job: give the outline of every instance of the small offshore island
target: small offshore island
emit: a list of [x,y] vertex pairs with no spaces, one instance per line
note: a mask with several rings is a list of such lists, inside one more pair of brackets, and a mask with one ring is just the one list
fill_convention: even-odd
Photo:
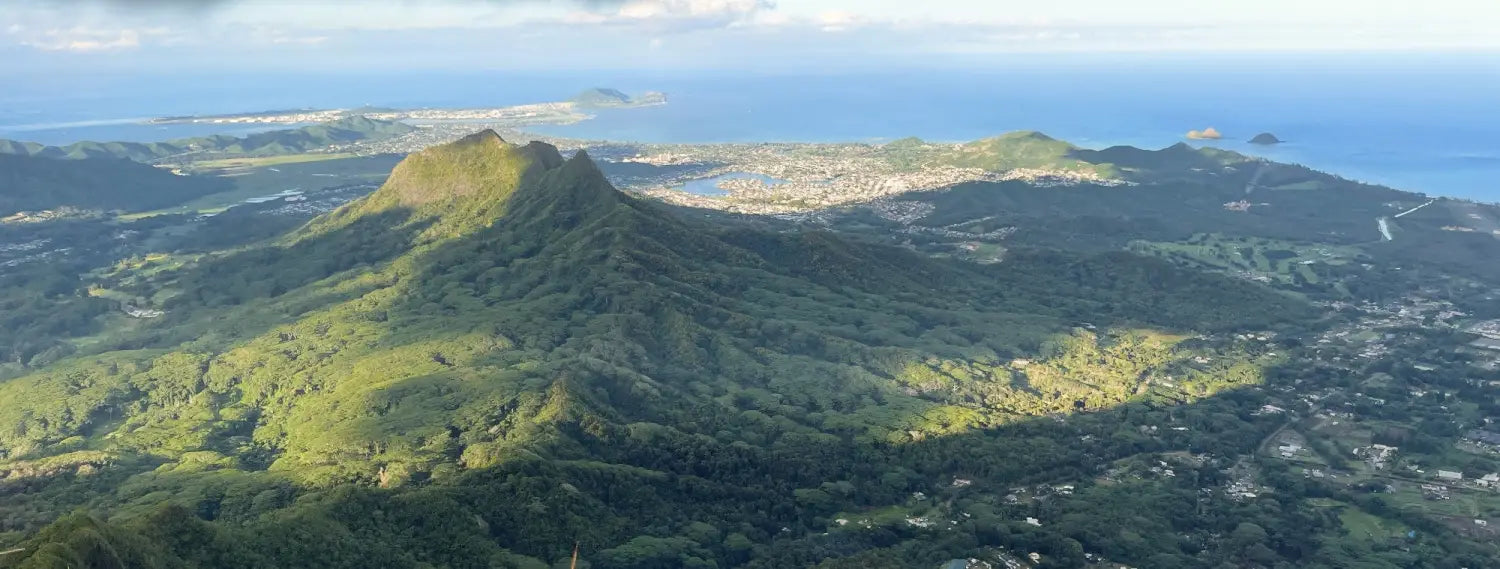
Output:
[[1283,141],[1274,135],[1268,132],[1264,132],[1257,135],[1249,140],[1250,144],[1269,145],[1281,144]]

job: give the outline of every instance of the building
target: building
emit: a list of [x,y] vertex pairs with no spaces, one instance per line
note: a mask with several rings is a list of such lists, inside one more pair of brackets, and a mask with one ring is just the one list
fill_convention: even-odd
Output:
[[1461,481],[1463,478],[1463,473],[1443,470],[1439,470],[1437,474],[1440,479],[1447,481]]

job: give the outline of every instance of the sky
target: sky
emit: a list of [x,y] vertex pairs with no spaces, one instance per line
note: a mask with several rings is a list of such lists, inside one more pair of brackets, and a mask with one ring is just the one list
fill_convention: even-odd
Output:
[[967,62],[1032,54],[1396,53],[1500,52],[1500,0],[499,0],[0,0],[0,73],[25,74],[146,70],[521,69],[597,68],[716,69],[850,66],[942,61]]

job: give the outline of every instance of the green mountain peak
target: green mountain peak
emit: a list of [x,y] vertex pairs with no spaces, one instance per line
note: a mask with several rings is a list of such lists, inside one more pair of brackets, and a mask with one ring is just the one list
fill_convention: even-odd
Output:
[[386,183],[369,198],[367,205],[375,205],[382,209],[395,205],[413,207],[464,199],[477,198],[495,201],[504,200],[520,183],[522,177],[534,169],[545,169],[562,160],[549,160],[557,151],[545,145],[513,146],[491,130],[486,130],[463,138],[451,143],[434,147],[412,154],[396,166]]
[[1057,139],[1051,137],[1039,131],[1023,130],[1021,131],[1014,131],[1003,134],[996,138],[999,140],[1012,141],[1017,141],[1030,140],[1042,142],[1057,142]]
[[555,146],[540,142],[512,145],[492,130],[485,130],[450,143],[433,147],[410,155],[395,167],[385,184],[373,194],[310,224],[311,234],[318,234],[358,219],[395,212],[404,213],[407,223],[420,222],[428,225],[427,234],[434,238],[459,236],[492,225],[510,213],[517,202],[566,201],[566,208],[582,211],[594,205],[615,203],[619,196],[585,152],[580,152],[571,159],[565,159]]
[[[461,146],[470,145],[495,144],[508,144],[497,132],[492,129],[486,129],[466,136],[452,143],[452,145],[457,145]],[[442,148],[440,146],[435,148]]]

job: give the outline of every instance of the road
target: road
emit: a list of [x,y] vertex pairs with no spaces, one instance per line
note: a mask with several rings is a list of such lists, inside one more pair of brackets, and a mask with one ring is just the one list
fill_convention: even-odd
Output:
[[1430,201],[1406,211],[1395,215],[1394,218],[1399,218],[1408,215],[1424,208],[1435,203],[1438,199],[1432,199]]

